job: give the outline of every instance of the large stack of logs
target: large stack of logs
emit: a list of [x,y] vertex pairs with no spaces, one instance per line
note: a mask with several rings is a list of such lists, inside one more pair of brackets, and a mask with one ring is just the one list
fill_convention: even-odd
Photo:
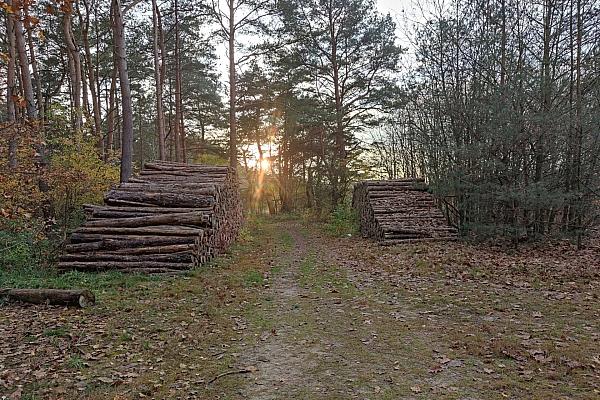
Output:
[[457,230],[448,225],[443,214],[436,206],[434,197],[428,192],[428,188],[423,179],[396,179],[398,180],[364,181],[355,185],[353,196],[353,205],[359,216],[361,234],[365,237],[372,237],[383,245],[393,245],[408,242],[447,240],[454,240],[457,236]]
[[105,196],[104,205],[85,205],[86,223],[74,231],[66,248],[66,254],[60,257],[58,268],[62,270],[81,270],[86,271],[119,270],[125,272],[154,273],[170,273],[188,270],[204,263],[225,250],[235,240],[242,223],[242,208],[235,171],[229,167],[194,165],[166,162],[148,162],[137,177],[110,190]]

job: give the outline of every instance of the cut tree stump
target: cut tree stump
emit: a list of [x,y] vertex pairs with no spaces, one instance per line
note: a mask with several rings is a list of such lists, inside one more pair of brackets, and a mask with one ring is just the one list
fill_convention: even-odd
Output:
[[34,304],[42,304],[68,306],[74,306],[83,308],[95,304],[95,296],[90,290],[71,290],[49,289],[0,289],[0,298],[4,298],[10,302],[18,302]]

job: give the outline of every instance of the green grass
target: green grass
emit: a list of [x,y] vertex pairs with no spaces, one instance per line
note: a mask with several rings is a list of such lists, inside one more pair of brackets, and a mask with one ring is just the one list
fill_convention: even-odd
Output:
[[292,235],[288,232],[283,232],[279,238],[280,243],[281,243],[284,248],[289,249],[293,247],[294,243],[294,239]]
[[59,326],[61,327],[50,328],[52,329],[47,329],[42,333],[46,337],[65,337],[69,336],[70,328],[66,326]]
[[259,286],[263,285],[264,281],[264,279],[263,274],[258,271],[252,270],[245,273],[244,280],[245,286]]
[[355,212],[350,205],[342,204],[337,207],[330,215],[324,227],[326,232],[331,235],[337,237],[356,235],[358,231],[358,220]]
[[70,369],[77,370],[81,370],[85,368],[85,363],[83,359],[78,355],[72,355],[66,362],[67,367]]
[[120,288],[132,288],[143,282],[156,281],[167,279],[163,277],[134,274],[125,274],[115,271],[97,273],[91,272],[83,272],[73,271],[62,274],[51,268],[31,268],[0,270],[0,287],[21,288],[54,288],[58,289],[81,288],[87,288],[93,290],[114,290]]

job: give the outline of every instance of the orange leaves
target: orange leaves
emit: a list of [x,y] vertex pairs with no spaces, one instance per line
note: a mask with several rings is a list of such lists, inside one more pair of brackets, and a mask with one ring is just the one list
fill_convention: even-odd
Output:
[[23,22],[26,29],[32,29],[36,27],[39,23],[41,21],[37,17],[29,15],[25,15],[23,19]]
[[14,8],[12,7],[4,1],[0,1],[0,8],[4,10],[7,14],[11,14],[14,13]]
[[13,95],[12,98],[13,101],[16,106],[20,108],[25,108],[27,104],[26,100],[23,96],[17,95]]

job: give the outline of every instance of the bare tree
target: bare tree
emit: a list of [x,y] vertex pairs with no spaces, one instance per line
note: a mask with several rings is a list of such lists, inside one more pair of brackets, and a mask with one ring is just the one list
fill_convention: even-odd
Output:
[[36,120],[38,116],[38,112],[34,96],[31,73],[29,67],[29,61],[27,55],[26,48],[23,25],[21,20],[23,13],[21,8],[17,8],[13,13],[9,14],[9,18],[13,21],[16,49],[19,60],[20,74],[20,80],[22,84],[23,93],[26,103],[26,109],[28,118],[32,120]]
[[82,80],[81,58],[72,29],[72,15],[74,11],[70,2],[65,2],[63,9],[64,13],[63,18],[63,29],[67,50],[70,80],[72,108],[73,115],[73,126],[77,131],[81,131],[83,120],[83,109],[81,104],[82,96],[82,88],[81,90]]
[[[81,21],[82,28],[82,40],[84,48],[85,59],[87,68],[87,77],[91,94],[94,123],[94,132],[97,138],[98,151],[100,155],[104,155],[104,137],[101,126],[101,121],[100,98],[96,86],[96,79],[94,65],[91,52],[89,40],[90,16],[90,8],[96,6],[95,2],[89,3],[89,0],[83,0],[83,4],[85,9],[85,17],[84,21]],[[79,13],[80,19],[81,20],[81,13]]]

